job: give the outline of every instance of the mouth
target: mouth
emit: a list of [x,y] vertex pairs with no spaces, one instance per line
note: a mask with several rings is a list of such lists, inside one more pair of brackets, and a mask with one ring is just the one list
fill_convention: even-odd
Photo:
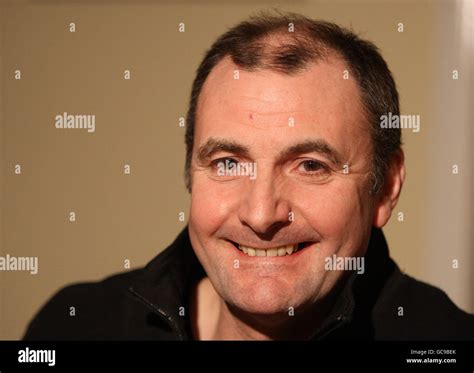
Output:
[[261,257],[281,257],[290,256],[298,252],[303,250],[307,247],[315,243],[316,242],[303,242],[294,244],[290,244],[276,247],[262,248],[258,248],[247,246],[231,241],[229,241],[240,251],[245,254],[252,257],[254,256]]

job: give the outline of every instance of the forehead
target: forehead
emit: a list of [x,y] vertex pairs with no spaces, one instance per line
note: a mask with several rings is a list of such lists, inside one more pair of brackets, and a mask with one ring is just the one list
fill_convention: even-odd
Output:
[[362,162],[370,156],[371,138],[368,125],[362,108],[358,86],[354,79],[344,79],[347,67],[341,59],[322,60],[293,75],[289,75],[266,69],[247,71],[238,67],[229,58],[220,62],[211,73],[203,86],[196,113],[194,140],[196,150],[211,138],[218,138],[237,142],[249,148],[252,156],[265,158],[278,157],[282,149],[311,140],[326,142],[349,162],[358,160]]
[[287,124],[288,117],[293,114],[297,116],[342,117],[363,117],[363,113],[359,88],[356,82],[348,72],[348,67],[342,59],[333,57],[310,64],[306,69],[291,75],[285,74],[267,69],[248,71],[237,66],[227,57],[218,63],[209,75],[204,84],[199,98],[197,110],[197,122],[201,119],[220,119],[231,116],[233,120],[245,122],[252,118],[254,125],[261,121],[276,124],[282,121]]

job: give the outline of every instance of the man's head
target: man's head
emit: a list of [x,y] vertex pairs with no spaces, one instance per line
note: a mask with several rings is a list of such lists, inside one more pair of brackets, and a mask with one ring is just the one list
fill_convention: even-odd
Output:
[[[295,309],[312,305],[329,294],[341,277],[341,273],[325,271],[325,258],[332,256],[359,256],[364,254],[372,226],[381,227],[387,222],[396,203],[404,177],[400,130],[380,128],[380,116],[389,113],[399,115],[398,95],[390,71],[374,45],[333,24],[313,21],[301,16],[291,14],[282,16],[261,16],[237,25],[218,39],[207,53],[199,68],[193,86],[186,130],[186,177],[188,189],[192,191],[189,229],[192,245],[218,294],[232,308],[255,315],[285,314],[291,306]],[[256,167],[256,178],[251,178],[248,173],[220,174],[217,169],[224,164]],[[287,251],[298,248],[297,253],[282,255],[284,246]]]

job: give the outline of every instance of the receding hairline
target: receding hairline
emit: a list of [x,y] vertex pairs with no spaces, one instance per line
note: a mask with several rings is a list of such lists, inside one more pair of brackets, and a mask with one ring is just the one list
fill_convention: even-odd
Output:
[[[344,57],[335,51],[320,58],[308,63],[302,68],[290,74],[281,71],[275,70],[270,67],[266,66],[250,69],[238,65],[233,61],[232,56],[227,55],[220,60],[212,69],[203,84],[196,102],[195,121],[195,126],[197,126],[199,119],[199,114],[202,109],[202,98],[206,96],[209,92],[213,92],[212,88],[208,85],[218,83],[219,75],[215,74],[222,74],[221,77],[225,74],[229,74],[233,67],[241,71],[252,73],[259,72],[271,72],[286,77],[291,77],[306,73],[310,71],[312,67],[317,67],[318,64],[326,63],[333,66],[340,64],[341,69],[340,74],[341,79],[343,79],[344,70],[347,69],[350,75],[350,67]],[[370,136],[370,118],[363,100],[363,94],[360,85],[356,79],[352,79],[347,82],[352,85],[356,92],[357,102],[356,100],[358,114],[364,119],[359,129],[366,130]],[[228,78],[232,79],[232,75]]]

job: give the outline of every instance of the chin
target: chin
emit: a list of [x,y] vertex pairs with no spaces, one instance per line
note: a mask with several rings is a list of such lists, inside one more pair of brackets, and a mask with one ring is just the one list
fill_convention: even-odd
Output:
[[228,303],[239,310],[249,314],[260,315],[272,315],[283,314],[288,315],[291,308],[296,309],[301,302],[297,301],[294,292],[281,284],[280,282],[272,280],[261,280],[259,284],[250,284],[249,286],[241,287],[239,291],[229,295],[227,298]]

